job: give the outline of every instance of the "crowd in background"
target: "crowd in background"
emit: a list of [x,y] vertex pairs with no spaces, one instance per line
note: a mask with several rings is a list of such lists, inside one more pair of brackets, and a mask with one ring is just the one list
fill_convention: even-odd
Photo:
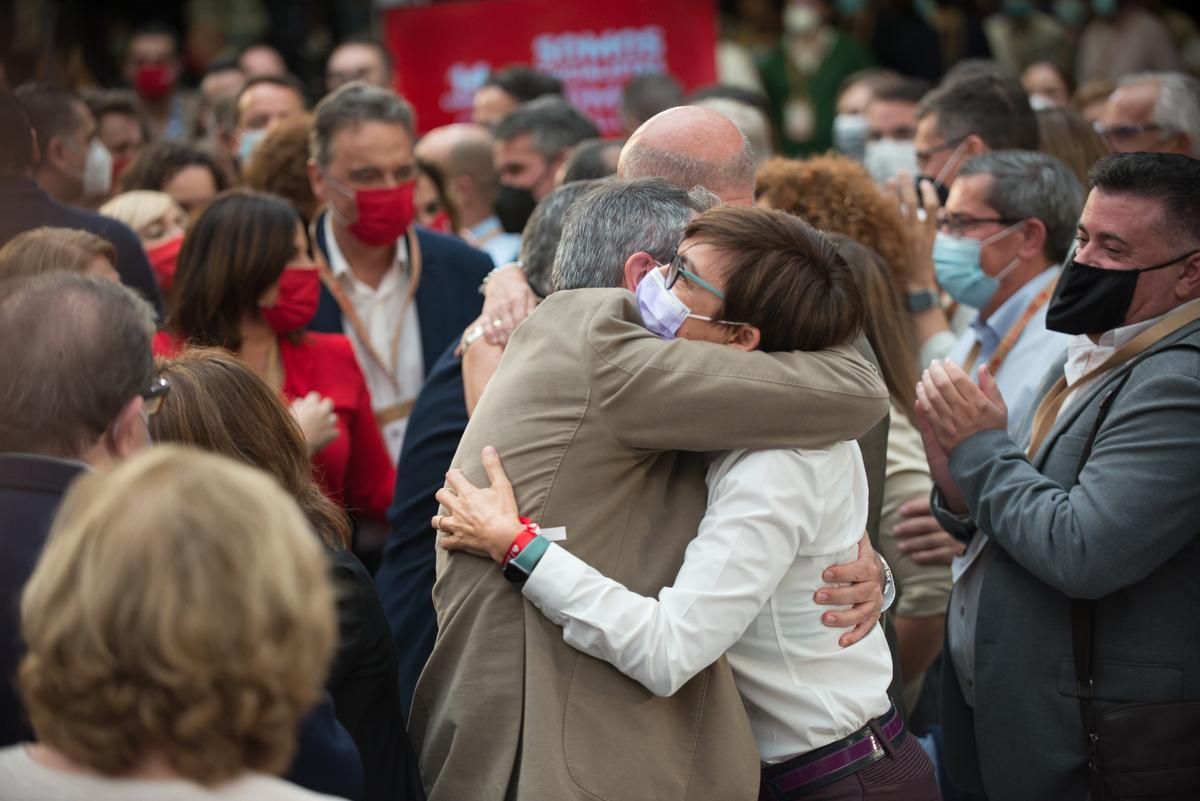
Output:
[[[1200,296],[1200,29],[1186,5],[1155,1],[735,0],[721,3],[715,84],[690,90],[668,73],[636,76],[622,90],[623,136],[606,139],[555,77],[516,63],[494,69],[474,97],[470,120],[422,132],[367,3],[188,3],[166,10],[132,1],[115,5],[96,36],[76,3],[15,3],[13,32],[0,47],[0,717],[0,799],[173,797],[284,799],[801,798],[1081,799],[1196,796],[1200,783],[1177,709],[1140,726],[1136,748],[1103,726],[1106,705],[1200,699],[1195,487]],[[765,516],[820,533],[818,543],[720,536]],[[1120,773],[1131,752],[1170,762]]]

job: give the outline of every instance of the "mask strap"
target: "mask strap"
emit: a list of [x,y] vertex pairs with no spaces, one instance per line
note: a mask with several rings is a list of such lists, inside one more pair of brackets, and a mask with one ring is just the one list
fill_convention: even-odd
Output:
[[1173,265],[1190,257],[1200,251],[1194,250],[1163,263],[1157,265],[1146,267],[1138,267],[1135,272],[1140,273],[1159,270]]
[[[967,142],[965,137],[954,149],[950,157],[934,179],[935,186],[945,186],[944,180],[945,176],[949,171],[952,163],[953,165],[957,157],[958,158],[960,151]],[[955,164],[955,169],[959,164]]]

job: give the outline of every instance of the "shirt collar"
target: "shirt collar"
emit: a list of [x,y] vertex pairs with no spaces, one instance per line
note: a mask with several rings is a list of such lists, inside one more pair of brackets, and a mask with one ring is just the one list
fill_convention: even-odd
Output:
[[1029,281],[1003,303],[984,321],[979,315],[970,324],[981,342],[989,332],[997,341],[1006,336],[1011,328],[1019,322],[1022,315],[1036,296],[1052,281],[1058,276],[1061,269],[1056,265],[1050,267]]
[[[342,253],[335,237],[332,225],[332,211],[327,211],[323,220],[327,260],[332,274],[339,279],[349,272],[349,264]],[[396,241],[396,250],[394,265],[402,270],[407,263],[407,235],[403,235]]]
[[1065,373],[1068,385],[1073,385],[1087,372],[1104,361],[1108,356],[1175,311],[1200,303],[1200,300],[1193,300],[1152,319],[1120,327],[1101,334],[1098,342],[1094,342],[1086,335],[1072,335],[1068,341],[1068,358],[1065,368]]
[[492,215],[469,229],[469,233],[478,241],[482,241],[497,233],[503,233],[502,223],[497,215]]

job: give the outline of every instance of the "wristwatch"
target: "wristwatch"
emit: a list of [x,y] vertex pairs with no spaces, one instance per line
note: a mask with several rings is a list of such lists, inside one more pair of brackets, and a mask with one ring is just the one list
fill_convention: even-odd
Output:
[[889,610],[894,603],[896,598],[896,589],[893,574],[888,564],[884,558],[877,553],[876,555],[884,574],[885,579],[883,591],[883,607],[881,611],[885,612]]
[[477,325],[464,335],[461,341],[459,355],[464,355],[470,346],[484,335],[485,331],[484,325]]
[[928,289],[907,292],[907,306],[910,313],[917,314],[937,307],[940,300],[938,295],[935,291]]
[[517,553],[506,560],[502,567],[502,573],[505,579],[512,583],[520,585],[525,583],[550,545],[550,541],[543,537],[536,535],[518,549]]

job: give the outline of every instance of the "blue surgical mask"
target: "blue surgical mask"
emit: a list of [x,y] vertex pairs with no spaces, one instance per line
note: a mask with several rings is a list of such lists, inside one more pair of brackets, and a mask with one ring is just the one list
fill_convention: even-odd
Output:
[[239,163],[244,167],[247,165],[252,155],[255,150],[265,137],[267,132],[266,128],[251,130],[245,131],[241,134],[238,151]]
[[833,146],[836,150],[844,155],[861,161],[867,142],[868,131],[865,116],[860,114],[837,114],[834,119],[832,133]]
[[957,302],[978,309],[984,308],[995,294],[1001,281],[1017,266],[1020,260],[1016,258],[996,276],[990,276],[983,272],[980,258],[983,247],[1009,234],[1023,223],[1018,223],[984,240],[962,237],[955,237],[941,231],[936,234],[933,250],[935,273],[939,286]]

